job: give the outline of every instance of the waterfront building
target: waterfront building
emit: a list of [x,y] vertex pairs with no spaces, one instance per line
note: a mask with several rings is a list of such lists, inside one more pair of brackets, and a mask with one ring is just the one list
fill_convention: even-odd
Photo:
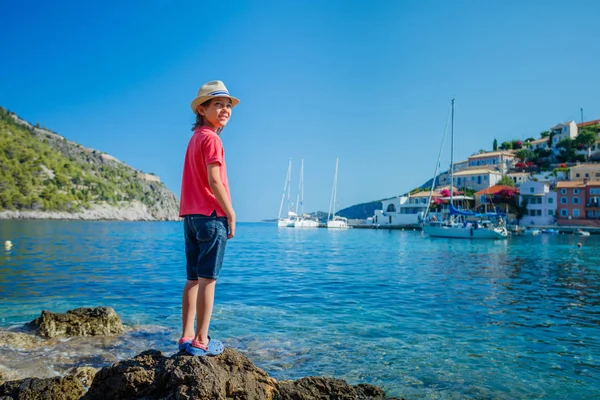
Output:
[[526,206],[527,211],[521,220],[521,225],[525,226],[532,225],[545,225],[552,224],[556,221],[557,205],[557,192],[550,190],[550,186],[546,183],[533,181],[529,181],[520,185],[519,204]]
[[[375,210],[373,217],[369,219],[369,223],[383,227],[410,227],[419,225],[419,217],[424,215],[429,203],[430,191],[422,191],[411,195],[403,196],[398,196],[390,199],[382,200],[382,210]],[[439,191],[434,191],[432,195],[432,203],[436,198],[443,198]]]
[[600,226],[600,181],[590,181],[584,178],[582,181],[566,181],[557,183],[557,195],[558,199],[557,210],[557,224],[562,225]]

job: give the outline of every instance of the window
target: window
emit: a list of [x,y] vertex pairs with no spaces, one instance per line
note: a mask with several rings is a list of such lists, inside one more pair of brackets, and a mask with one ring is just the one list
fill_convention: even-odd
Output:
[[536,216],[541,216],[541,210],[539,209],[534,211],[536,211]]
[[600,217],[600,210],[596,210],[596,217]]
[[554,211],[550,209],[548,211],[548,215],[551,216],[553,216],[554,215]]
[[480,200],[481,203],[485,203],[486,201],[486,197],[485,195],[481,195]]
[[530,189],[530,193],[534,193],[534,189],[532,186]]
[[394,204],[389,204],[387,208],[387,212],[395,212],[396,210],[396,208]]
[[579,178],[580,177],[580,173],[576,173],[576,177]]
[[572,200],[573,204],[580,204],[580,198],[578,197],[573,197]]
[[561,197],[560,202],[562,204],[568,204],[568,198],[566,197]]
[[565,189],[561,189],[560,192],[560,194],[567,194],[567,190]]
[[573,212],[573,216],[575,217],[579,217],[579,211],[578,209],[574,209]]
[[590,218],[594,216],[594,212],[593,210],[589,210],[588,213],[588,217],[590,217]]
[[588,178],[589,178],[589,173],[585,173],[585,177]]
[[553,199],[552,197],[548,197],[547,199],[547,203],[549,204],[553,204]]
[[529,216],[535,216],[536,212],[535,214],[536,210],[529,210]]
[[576,194],[580,194],[580,190],[578,189],[574,189],[574,192],[572,193]]
[[560,215],[563,216],[568,216],[568,210],[566,209],[561,209],[560,211]]
[[595,175],[595,177],[600,177],[600,172],[596,172]]

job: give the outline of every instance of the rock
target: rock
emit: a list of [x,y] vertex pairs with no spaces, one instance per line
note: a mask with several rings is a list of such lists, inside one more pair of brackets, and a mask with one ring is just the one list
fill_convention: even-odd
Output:
[[105,367],[97,373],[91,386],[83,400],[138,399],[197,399],[216,400],[235,399],[258,400],[345,399],[375,400],[386,399],[385,394],[382,390],[370,385],[362,385],[352,386],[341,380],[326,378],[305,378],[294,382],[286,381],[280,383],[252,363],[248,358],[234,350],[226,348],[222,355],[215,357],[194,357],[180,353],[167,357],[157,350],[149,350],[140,354],[132,359],[119,362],[110,367]]
[[94,378],[98,371],[98,369],[91,367],[77,367],[68,371],[66,375],[72,376],[80,380],[80,381],[86,389],[89,388]]
[[98,335],[111,336],[116,336],[122,334],[124,330],[123,325],[119,317],[113,309],[109,307],[98,307],[96,308],[80,308],[68,311],[65,313],[54,313],[44,310],[40,317],[31,322],[29,326],[37,329],[40,335],[48,338],[64,336],[94,336]]
[[387,399],[385,392],[381,389],[371,385],[359,384],[361,385],[353,386],[342,380],[330,378],[316,377],[308,377],[293,381],[283,381],[279,383],[280,400],[321,400],[325,399],[348,400],[366,399],[381,400]]
[[82,383],[76,378],[71,375],[66,377],[44,378],[45,379],[33,378],[6,382],[0,386],[0,399],[5,400],[19,399],[20,400],[34,400],[51,399],[72,400],[80,399],[85,393],[85,389]]
[[21,349],[29,349],[38,347],[41,341],[38,337],[29,334],[17,332],[7,331],[0,331],[0,347],[9,347]]

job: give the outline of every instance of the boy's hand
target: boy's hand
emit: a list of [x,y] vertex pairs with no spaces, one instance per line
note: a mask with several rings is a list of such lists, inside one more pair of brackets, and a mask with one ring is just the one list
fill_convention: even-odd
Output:
[[233,214],[227,217],[227,219],[229,228],[228,239],[230,239],[234,237],[235,236],[236,224],[236,218],[235,214]]

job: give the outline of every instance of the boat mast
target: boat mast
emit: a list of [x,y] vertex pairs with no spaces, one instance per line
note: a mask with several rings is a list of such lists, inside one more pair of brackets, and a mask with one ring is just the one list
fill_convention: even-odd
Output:
[[300,172],[301,176],[300,176],[301,196],[300,204],[301,208],[301,214],[304,215],[304,196],[303,169],[303,158],[301,161],[301,168]]
[[302,188],[303,170],[303,160],[302,158],[300,174],[299,183],[297,194],[296,203],[295,213],[298,215],[300,202],[300,192]]
[[330,203],[329,207],[327,220],[331,220],[330,219],[331,216],[335,216],[335,207],[337,191],[337,184],[338,164],[339,158],[336,158],[336,167],[335,169],[333,185],[331,198],[330,199]]
[[291,158],[289,161],[288,169],[285,182],[284,185],[282,197],[279,210],[278,218],[281,219],[281,214],[286,193],[286,189],[287,189],[288,199],[288,207],[289,205],[289,194],[290,190],[289,188],[290,184],[291,172]]
[[452,106],[451,123],[451,151],[450,174],[450,204],[452,207],[453,203],[453,171],[454,167],[453,163],[454,155],[454,107],[455,99],[453,98],[451,102]]

